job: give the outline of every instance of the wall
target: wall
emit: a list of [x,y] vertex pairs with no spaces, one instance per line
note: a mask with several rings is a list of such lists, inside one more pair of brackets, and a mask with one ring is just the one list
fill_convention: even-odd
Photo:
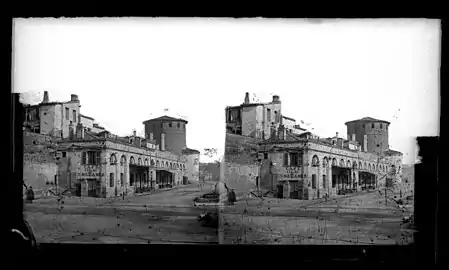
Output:
[[257,136],[256,132],[257,128],[257,107],[259,106],[246,106],[242,108],[242,135],[245,136],[255,137]]
[[93,128],[94,120],[92,119],[81,116],[81,122],[84,127],[91,128],[91,129]]
[[[165,132],[165,149],[174,153],[181,155],[182,149],[186,147],[186,130],[187,124],[183,121],[168,121],[164,120],[160,121],[154,120],[156,121],[145,122],[145,137],[148,138],[148,134],[153,133],[153,138],[156,142],[156,144],[161,144],[161,133]],[[171,123],[173,127],[169,127],[169,123]],[[161,128],[161,122],[163,126]],[[178,127],[178,122],[180,126]]]
[[[101,194],[106,197],[115,196],[115,187],[117,186],[118,190],[118,194],[126,190],[128,196],[134,192],[134,188],[130,187],[129,164],[132,156],[137,164],[140,157],[143,164],[148,166],[147,178],[156,180],[156,168],[149,165],[154,164],[164,164],[163,168],[175,174],[175,182],[181,183],[182,179],[186,172],[186,158],[182,156],[181,157],[169,152],[157,151],[111,141],[99,140],[94,141],[67,141],[60,143],[59,148],[61,152],[73,144],[79,147],[76,151],[67,151],[67,157],[64,162],[64,165],[59,168],[61,172],[66,172],[67,178],[75,172],[78,183],[81,179],[98,179],[101,183]],[[87,150],[89,147],[101,150],[101,166],[85,165],[81,165],[81,158],[82,152]],[[87,171],[93,171],[101,174],[91,177],[87,177],[82,174]],[[110,158],[113,153],[116,156],[117,164],[110,164]],[[114,173],[114,186],[110,188],[110,173]],[[124,173],[125,185],[122,186],[120,182],[120,173]],[[127,163],[122,165],[120,162],[123,155]],[[167,168],[166,163],[172,164],[172,168]],[[82,196],[86,196],[85,188],[84,186]]]
[[23,133],[24,143],[24,152],[23,177],[24,183],[28,186],[32,186],[36,193],[37,196],[41,190],[46,187],[50,187],[53,186],[46,183],[51,183],[55,184],[55,175],[58,175],[58,162],[55,156],[55,151],[57,147],[57,139],[52,137],[24,131]]
[[190,154],[185,156],[187,160],[186,163],[186,177],[187,175],[189,181],[199,182],[199,154]]
[[[275,112],[278,112],[279,118],[280,120],[281,114],[281,103],[269,103],[264,105],[263,112],[263,129],[265,133],[265,139],[269,139],[271,135],[271,130],[272,122],[274,122],[274,126],[277,131],[281,121],[276,122],[275,116]],[[271,113],[271,121],[268,121],[267,109],[270,109]]]
[[40,108],[40,133],[44,135],[57,136],[60,134],[60,125],[58,125],[55,121],[56,105],[42,105]]
[[229,188],[234,188],[237,195],[239,196],[256,188],[256,177],[259,176],[259,172],[260,166],[257,161],[257,139],[233,134],[226,134],[225,141],[225,156],[223,164],[223,181],[227,184]]
[[[347,134],[348,138],[351,138],[352,134],[356,133],[356,140],[362,145],[364,152],[364,135],[367,134],[367,151],[374,153],[381,153],[389,148],[388,137],[388,124],[383,122],[382,125],[382,130],[380,127],[381,122],[357,121],[358,122],[347,123]],[[373,129],[370,125],[374,122],[375,126]]]
[[[62,119],[62,124],[63,138],[65,138],[69,137],[69,128],[70,122],[72,122],[75,128],[79,120],[78,115],[79,117],[80,109],[80,103],[81,102],[77,101],[72,102],[67,102],[62,104],[61,106],[62,110],[60,109],[56,111],[61,111],[61,114],[57,113],[56,115]],[[69,118],[67,121],[65,108],[69,108]],[[76,112],[76,117],[74,120],[73,114],[73,110],[77,111]]]

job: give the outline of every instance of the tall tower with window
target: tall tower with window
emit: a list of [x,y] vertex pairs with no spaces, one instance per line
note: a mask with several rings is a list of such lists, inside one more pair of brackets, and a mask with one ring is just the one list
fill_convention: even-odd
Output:
[[375,119],[370,117],[366,117],[361,119],[347,122],[345,124],[347,127],[347,136],[348,140],[358,141],[362,147],[362,151],[372,153],[382,153],[389,149],[388,131],[390,122],[383,120]]
[[143,122],[145,129],[145,138],[148,139],[153,138],[156,142],[156,144],[160,145],[160,149],[172,152],[176,154],[181,155],[184,148],[186,148],[186,126],[188,122],[184,119],[176,118],[165,115],[165,116],[160,117],[148,120]]

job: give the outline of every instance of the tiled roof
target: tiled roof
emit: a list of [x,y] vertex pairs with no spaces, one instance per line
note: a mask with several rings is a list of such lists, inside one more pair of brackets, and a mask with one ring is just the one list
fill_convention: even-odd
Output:
[[155,121],[181,121],[187,123],[189,122],[185,120],[180,118],[176,118],[165,115],[157,118],[150,119],[143,122],[145,124],[146,122]]
[[356,120],[349,121],[344,124],[346,124],[354,122],[381,122],[390,124],[390,122],[383,120],[377,119],[370,117],[366,117]]
[[87,116],[86,116],[82,114],[80,114],[81,117],[86,118],[92,120],[96,120],[94,118]]
[[200,154],[200,151],[193,149],[188,148],[184,148],[182,151],[183,154]]
[[296,121],[296,120],[292,118],[287,117],[283,115],[282,114],[282,118],[288,119],[289,120],[297,122]]

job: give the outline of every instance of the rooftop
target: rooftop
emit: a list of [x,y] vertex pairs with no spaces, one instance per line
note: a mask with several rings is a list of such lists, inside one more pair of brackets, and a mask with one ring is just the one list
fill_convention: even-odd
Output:
[[94,118],[87,116],[86,116],[82,114],[80,114],[81,117],[86,118],[92,120],[96,120]]
[[182,151],[183,154],[200,154],[200,151],[193,149],[188,148],[184,148]]
[[296,122],[296,120],[292,118],[287,117],[283,115],[282,114],[282,118],[284,118],[288,120],[290,120]]
[[189,122],[185,120],[180,118],[176,118],[165,115],[157,118],[150,119],[143,122],[143,124],[148,123],[146,122],[157,121],[181,121],[187,123]]
[[346,125],[350,123],[357,122],[381,122],[385,123],[390,124],[390,122],[383,120],[377,119],[370,117],[366,117],[356,120],[349,121],[344,124]]

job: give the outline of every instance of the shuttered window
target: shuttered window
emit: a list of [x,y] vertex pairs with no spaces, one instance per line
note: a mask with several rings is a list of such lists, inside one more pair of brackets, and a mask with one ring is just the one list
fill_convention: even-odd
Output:
[[87,164],[87,153],[86,152],[82,152],[82,163],[83,165]]
[[284,153],[284,163],[283,161],[284,165],[285,166],[289,166],[288,157],[289,154],[288,153]]
[[110,182],[110,187],[114,187],[114,173],[110,173],[110,180],[109,178]]
[[312,177],[312,188],[315,189],[316,189],[316,174],[313,174]]

